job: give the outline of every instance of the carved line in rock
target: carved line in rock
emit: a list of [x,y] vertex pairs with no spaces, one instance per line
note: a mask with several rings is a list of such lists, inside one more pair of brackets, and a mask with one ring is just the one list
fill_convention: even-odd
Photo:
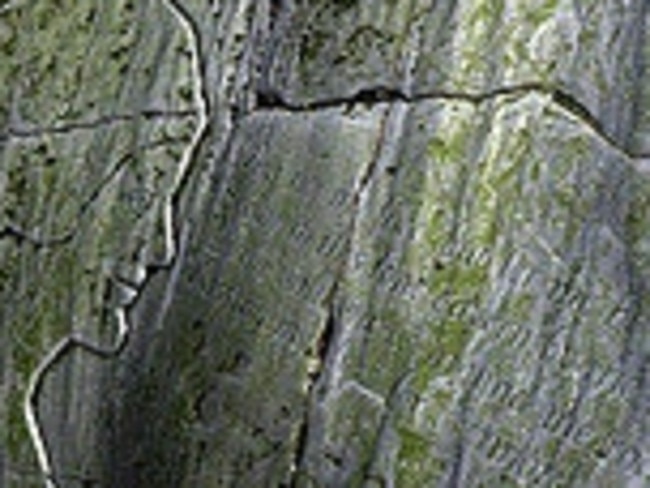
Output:
[[[59,484],[53,468],[52,456],[42,427],[38,417],[39,398],[47,375],[70,351],[77,348],[101,359],[114,359],[120,355],[128,342],[131,330],[128,316],[130,311],[137,303],[153,274],[158,270],[172,268],[178,254],[178,242],[181,235],[177,219],[179,200],[190,176],[198,147],[205,136],[208,128],[209,104],[205,88],[204,75],[201,64],[201,52],[199,30],[189,13],[175,0],[160,0],[181,27],[190,47],[192,76],[194,83],[194,101],[198,118],[196,127],[191,139],[181,157],[172,187],[165,199],[165,233],[166,253],[164,262],[144,265],[141,275],[135,284],[114,277],[115,284],[129,292],[128,298],[114,309],[118,327],[116,339],[112,346],[104,347],[91,343],[74,332],[59,340],[40,361],[30,376],[23,404],[25,422],[34,448],[46,488],[58,488]],[[2,233],[21,239],[32,237],[18,229],[6,228]],[[48,241],[35,240],[44,246]]]
[[643,173],[650,173],[650,153],[634,153],[624,147],[607,132],[598,118],[580,101],[571,93],[556,85],[533,81],[499,87],[483,92],[471,92],[444,90],[431,90],[410,94],[397,87],[379,86],[364,88],[350,95],[300,102],[288,101],[278,90],[258,92],[256,111],[281,110],[294,113],[313,112],[335,108],[350,107],[358,104],[370,106],[382,103],[401,103],[412,104],[427,101],[442,100],[464,102],[474,105],[480,105],[488,101],[503,97],[538,94],[550,97],[553,102],[589,128],[602,140],[615,151],[630,161],[637,170]]
[[4,228],[0,229],[0,240],[7,239],[12,239],[18,243],[19,245],[25,242],[30,244],[38,248],[54,247],[60,245],[66,244],[73,238],[73,234],[67,231],[58,236],[46,238],[41,238],[27,231],[12,223],[7,223]]
[[4,239],[11,239],[19,245],[25,243],[38,248],[50,248],[68,244],[77,234],[80,230],[80,224],[83,217],[99,199],[103,193],[110,185],[128,162],[134,158],[137,152],[153,149],[173,142],[180,141],[182,138],[163,138],[137,147],[133,150],[127,152],[119,158],[108,173],[90,193],[78,208],[73,219],[73,224],[65,230],[54,236],[42,237],[33,231],[28,231],[13,222],[9,222],[0,231],[0,241]]
[[49,126],[44,127],[40,126],[25,128],[9,127],[5,132],[0,134],[0,143],[13,139],[24,139],[41,137],[46,135],[67,134],[75,131],[86,130],[94,130],[99,128],[126,122],[131,122],[141,118],[148,120],[158,119],[185,118],[198,115],[194,110],[175,110],[153,109],[147,109],[140,112],[128,114],[117,114],[101,116],[91,120],[66,122],[59,125]]
[[162,0],[162,2],[174,16],[186,35],[191,54],[191,67],[193,82],[193,92],[194,102],[197,112],[197,125],[190,141],[181,157],[172,187],[164,203],[165,227],[167,255],[165,260],[168,267],[174,259],[177,248],[176,241],[180,231],[175,225],[176,214],[179,206],[179,200],[195,166],[197,152],[208,131],[210,107],[201,55],[201,43],[200,30],[187,10],[176,0]]

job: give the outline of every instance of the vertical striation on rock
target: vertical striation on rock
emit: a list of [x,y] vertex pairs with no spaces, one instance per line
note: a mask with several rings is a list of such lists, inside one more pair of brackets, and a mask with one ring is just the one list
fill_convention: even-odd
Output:
[[[582,2],[499,0],[429,2],[423,0],[170,2],[184,13],[174,17],[163,0],[96,2],[5,1],[0,10],[0,233],[0,487],[41,487],[44,482],[20,407],[35,369],[60,338],[76,333],[97,344],[111,344],[117,325],[115,314],[126,302],[133,336],[122,353],[106,363],[78,349],[68,351],[44,377],[37,408],[59,487],[184,487],[259,486],[282,487],[396,486],[403,487],[645,486],[650,483],[648,283],[650,199],[646,43],[647,1]],[[201,139],[193,49],[198,46],[209,123]]]

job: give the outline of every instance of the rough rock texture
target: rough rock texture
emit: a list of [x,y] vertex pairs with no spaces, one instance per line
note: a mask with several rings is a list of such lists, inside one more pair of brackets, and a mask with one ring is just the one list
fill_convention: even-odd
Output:
[[[72,1],[12,0],[0,3],[0,487],[38,487],[44,482],[24,417],[23,402],[37,367],[60,339],[73,332],[96,344],[112,344],[117,325],[114,310],[126,311],[131,327],[127,347],[105,362],[79,347],[70,347],[43,376],[35,401],[57,484],[61,487],[531,487],[650,487],[650,301],[650,94],[646,86],[648,1],[472,0],[246,0],[182,2],[186,25],[165,0]],[[186,173],[178,167],[197,130],[196,78],[192,68],[192,48],[199,48],[211,124]],[[169,201],[173,201],[174,252],[169,256]]]

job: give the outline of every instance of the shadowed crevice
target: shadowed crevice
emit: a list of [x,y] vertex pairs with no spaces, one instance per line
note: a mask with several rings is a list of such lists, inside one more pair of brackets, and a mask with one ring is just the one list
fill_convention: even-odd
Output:
[[410,94],[398,87],[378,86],[363,88],[349,95],[299,102],[290,100],[277,89],[258,90],[256,111],[280,110],[295,113],[313,112],[336,108],[350,108],[356,105],[372,106],[378,104],[402,103],[411,104],[429,101],[456,101],[479,105],[498,98],[507,97],[520,97],[531,94],[550,96],[551,101],[580,121],[593,131],[610,146],[630,159],[649,158],[650,154],[632,152],[607,132],[600,120],[592,113],[588,107],[569,91],[555,85],[532,81],[500,87],[482,92],[472,92],[445,90],[430,90]]

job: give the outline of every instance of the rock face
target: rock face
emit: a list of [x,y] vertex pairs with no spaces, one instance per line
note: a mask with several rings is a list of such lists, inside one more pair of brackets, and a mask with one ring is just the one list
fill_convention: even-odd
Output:
[[[0,322],[0,487],[43,487],[43,452],[58,487],[530,487],[650,487],[650,308],[650,96],[645,85],[647,1],[576,2],[513,0],[450,1],[398,0],[237,0],[218,2],[156,0],[96,2],[9,0],[0,5]],[[87,344],[114,345],[117,329],[128,344],[101,359]],[[25,416],[25,397],[37,416],[42,459]]]

